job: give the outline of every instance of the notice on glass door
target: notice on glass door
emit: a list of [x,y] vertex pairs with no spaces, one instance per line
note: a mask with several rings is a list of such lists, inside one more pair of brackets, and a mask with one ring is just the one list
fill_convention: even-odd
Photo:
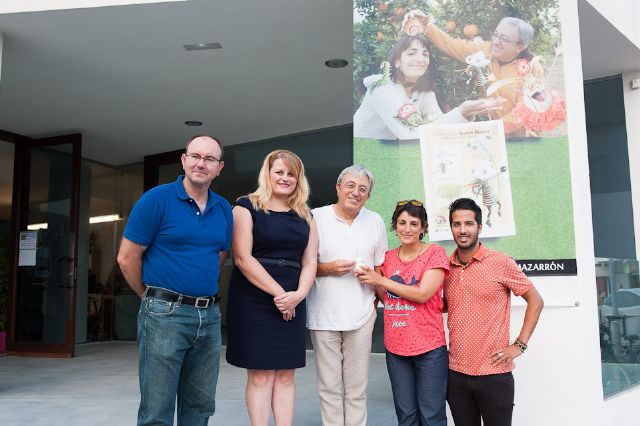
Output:
[[20,231],[19,250],[35,250],[37,247],[37,231]]
[[36,264],[37,235],[37,231],[20,231],[19,246],[19,251],[18,266],[35,266]]

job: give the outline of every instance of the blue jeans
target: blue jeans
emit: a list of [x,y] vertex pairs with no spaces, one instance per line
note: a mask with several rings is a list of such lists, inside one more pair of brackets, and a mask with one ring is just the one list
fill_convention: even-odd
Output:
[[141,303],[138,320],[139,379],[141,398],[138,414],[138,425],[161,425],[172,426],[177,399],[177,425],[182,426],[206,425],[215,410],[215,395],[219,370],[221,341],[221,313],[217,303],[207,308],[199,308],[146,296]]
[[400,356],[386,351],[386,362],[391,384],[395,408],[399,426],[447,426],[446,411],[446,401],[448,362],[448,354],[446,346],[442,346],[436,349],[419,355],[409,356]]

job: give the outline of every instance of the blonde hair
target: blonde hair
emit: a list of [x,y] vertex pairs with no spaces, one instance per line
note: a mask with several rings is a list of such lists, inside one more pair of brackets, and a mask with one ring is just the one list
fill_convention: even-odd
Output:
[[258,176],[258,188],[252,193],[248,195],[249,199],[256,210],[260,209],[269,214],[267,206],[272,195],[272,188],[270,182],[270,171],[274,162],[278,159],[282,160],[285,164],[297,178],[297,183],[295,189],[289,196],[286,201],[287,206],[308,223],[311,224],[311,216],[309,207],[307,203],[310,191],[308,182],[305,176],[304,165],[298,156],[292,152],[287,150],[275,150],[267,155],[264,160]]

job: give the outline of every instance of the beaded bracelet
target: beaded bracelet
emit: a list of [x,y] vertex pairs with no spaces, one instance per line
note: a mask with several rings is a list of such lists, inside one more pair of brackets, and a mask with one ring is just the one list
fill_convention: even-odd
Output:
[[514,342],[514,343],[519,349],[522,353],[524,353],[528,346],[517,338],[516,338]]

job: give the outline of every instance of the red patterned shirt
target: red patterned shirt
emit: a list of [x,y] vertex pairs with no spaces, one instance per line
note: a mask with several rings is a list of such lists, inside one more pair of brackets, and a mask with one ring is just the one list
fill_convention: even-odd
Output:
[[[443,303],[442,296],[442,286],[430,299],[423,303],[411,302],[388,291],[384,294],[384,341],[386,349],[390,352],[398,355],[407,356],[422,354],[445,345],[444,328],[442,314]],[[432,244],[414,260],[407,262],[402,261],[398,256],[398,248],[388,251],[385,256],[382,272],[384,276],[401,284],[419,286],[425,270],[439,268],[449,271],[449,261],[445,251],[440,245]]]
[[450,258],[451,266],[450,274],[444,281],[444,294],[448,304],[449,356],[449,369],[473,376],[505,373],[514,369],[513,363],[500,363],[495,366],[491,365],[491,353],[509,345],[511,293],[520,296],[528,291],[533,285],[520,269],[512,258],[502,253],[488,249],[482,243],[467,265],[463,266],[457,259],[457,249]]

